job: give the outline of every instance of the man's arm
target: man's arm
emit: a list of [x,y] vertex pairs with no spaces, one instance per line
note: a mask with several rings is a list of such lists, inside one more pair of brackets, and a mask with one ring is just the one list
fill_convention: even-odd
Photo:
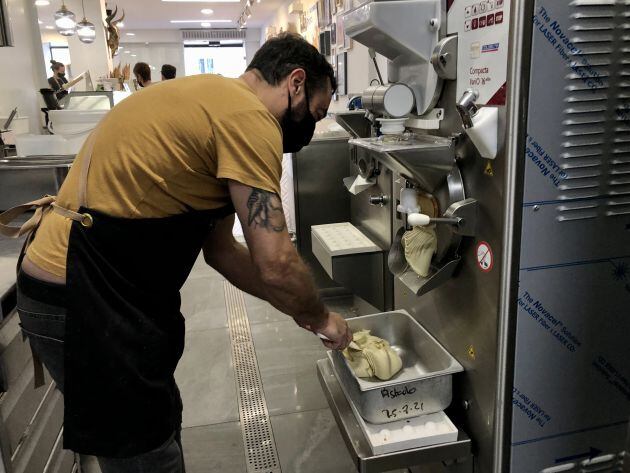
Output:
[[264,286],[253,263],[248,249],[236,241],[233,236],[234,214],[233,214],[217,222],[212,232],[208,236],[203,247],[204,258],[206,263],[218,271],[229,281],[240,289],[261,299],[267,300],[267,296],[264,290]]
[[[344,319],[338,314],[329,312],[321,301],[308,269],[297,253],[288,234],[280,198],[274,193],[244,185],[234,181],[229,181],[230,194],[235,208],[242,225],[251,257],[251,266],[246,266],[241,274],[248,280],[247,285],[258,286],[253,294],[264,294],[264,298],[279,310],[292,316],[298,324],[307,329],[323,334],[332,341],[324,343],[330,348],[338,349],[346,347],[351,340],[352,336]],[[231,258],[226,254],[216,256],[220,258]]]

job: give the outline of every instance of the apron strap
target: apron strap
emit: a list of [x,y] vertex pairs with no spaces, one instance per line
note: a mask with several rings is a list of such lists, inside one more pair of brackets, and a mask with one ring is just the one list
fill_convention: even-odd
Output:
[[[0,214],[0,235],[12,238],[18,238],[31,232],[38,226],[46,210],[52,205],[55,200],[55,196],[46,196],[40,199],[14,207]],[[10,226],[12,221],[34,208],[35,214],[25,223],[18,227]]]
[[94,146],[96,139],[96,133],[97,127],[89,136],[85,145],[84,153],[82,153],[82,159],[79,180],[78,200],[79,208],[84,207],[88,208],[87,201],[87,179],[91,162]]
[[88,213],[81,213],[70,210],[60,206],[56,203],[52,203],[51,206],[53,211],[58,214],[64,217],[78,222],[85,227],[88,228],[92,227],[93,223],[93,217]]

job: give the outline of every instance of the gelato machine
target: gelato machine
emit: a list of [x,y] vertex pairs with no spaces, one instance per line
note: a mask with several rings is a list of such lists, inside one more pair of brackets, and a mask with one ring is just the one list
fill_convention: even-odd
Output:
[[[627,80],[630,42],[627,32],[628,2],[557,0],[372,0],[343,14],[347,35],[388,59],[385,78],[361,93],[362,109],[335,114],[337,120],[349,133],[349,174],[342,180],[351,204],[349,218],[311,227],[312,253],[330,278],[370,302],[383,313],[348,321],[353,329],[372,328],[404,353],[400,387],[355,378],[338,354],[318,361],[319,378],[345,442],[360,472],[384,472],[400,467],[416,472],[548,473],[597,471],[618,472],[627,464],[630,379],[627,306],[630,299],[628,232],[630,228],[630,85]],[[418,383],[451,383],[451,390],[425,392]],[[424,363],[424,377],[405,379],[418,358]]]

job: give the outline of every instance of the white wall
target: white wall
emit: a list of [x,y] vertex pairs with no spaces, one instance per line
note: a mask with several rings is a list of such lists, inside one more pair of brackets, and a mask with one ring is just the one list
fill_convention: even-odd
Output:
[[261,34],[261,30],[256,28],[246,28],[246,39],[244,44],[246,53],[246,63],[249,65],[255,54],[259,48],[261,44],[260,40]]
[[39,89],[47,86],[42,47],[35,8],[33,0],[8,0],[8,16],[13,38],[13,47],[0,47],[0,62],[5,68],[4,74],[0,74],[0,116],[6,116],[14,107],[18,106],[19,116],[29,116],[31,132],[38,132],[40,128],[40,107],[44,105],[39,93]]

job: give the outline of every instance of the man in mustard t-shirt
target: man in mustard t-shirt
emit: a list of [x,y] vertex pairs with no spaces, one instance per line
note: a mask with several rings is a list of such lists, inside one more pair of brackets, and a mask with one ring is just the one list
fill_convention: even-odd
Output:
[[[326,310],[306,268],[290,241],[279,195],[282,152],[296,152],[311,140],[316,122],[325,117],[336,83],[332,68],[315,48],[299,37],[286,34],[267,41],[256,54],[246,72],[238,80],[203,74],[156,84],[131,96],[113,109],[86,142],[50,210],[46,213],[25,256],[18,278],[18,309],[24,332],[65,396],[64,447],[76,452],[97,455],[103,473],[180,472],[184,470],[180,438],[182,404],[173,376],[184,345],[184,322],[180,312],[179,291],[201,249],[206,262],[242,290],[266,300],[290,316],[305,329],[326,335],[328,348],[344,349],[352,337],[342,316]],[[241,221],[248,247],[237,244],[231,236],[235,213]]]

